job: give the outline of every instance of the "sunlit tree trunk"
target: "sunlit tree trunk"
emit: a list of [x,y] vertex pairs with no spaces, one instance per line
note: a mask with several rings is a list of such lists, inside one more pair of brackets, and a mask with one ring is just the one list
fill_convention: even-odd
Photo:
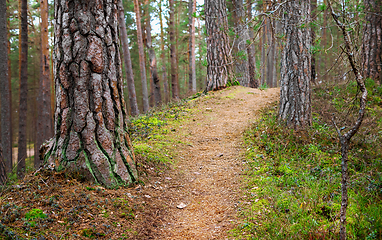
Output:
[[3,53],[0,59],[0,72],[2,73],[0,78],[1,112],[1,141],[4,151],[3,158],[5,165],[3,170],[6,172],[11,172],[12,168],[12,139],[11,132],[12,128],[11,111],[11,97],[9,75],[8,62],[8,41],[7,37],[8,33],[7,28],[7,16],[6,12],[7,8],[6,4],[6,0],[0,0],[0,52]]
[[247,49],[247,41],[249,40],[248,27],[245,23],[245,10],[243,4],[243,0],[233,0],[234,10],[233,12],[234,26],[236,36],[234,39],[233,49],[235,56],[235,75],[237,80],[239,81],[240,85],[248,87],[250,81],[248,60]]
[[27,100],[28,90],[27,86],[28,78],[28,40],[27,5],[27,0],[19,0],[20,26],[20,36],[19,65],[20,93],[19,108],[19,125],[18,146],[17,169],[17,174],[20,179],[24,177],[25,171],[25,160],[27,156],[27,143],[26,134],[27,126],[26,128],[27,116]]
[[196,91],[196,69],[195,60],[196,62],[195,55],[195,18],[193,17],[193,13],[196,12],[196,0],[189,0],[189,7],[188,5],[189,11],[189,62],[189,74],[188,89],[191,93],[195,93]]
[[221,89],[227,86],[227,85],[232,79],[233,70],[232,63],[232,58],[230,54],[228,31],[228,26],[226,6],[225,0],[205,0],[205,13],[206,19],[207,41],[207,85],[206,87],[207,91]]
[[174,9],[174,0],[169,0],[169,6],[170,10],[169,15],[169,22],[170,20],[169,26],[169,30],[170,50],[171,72],[171,76],[172,94],[172,98],[175,100],[179,100],[179,92],[177,70],[176,52],[175,33]]
[[119,8],[119,22],[120,36],[122,43],[122,48],[126,74],[128,92],[129,94],[129,98],[130,112],[132,116],[135,116],[139,114],[139,111],[137,102],[135,86],[133,69],[132,68],[131,56],[130,53],[128,40],[126,27],[124,10],[122,2],[122,0],[120,0],[119,2],[118,0]]
[[[38,95],[37,107],[38,111],[37,112],[36,147],[37,149],[47,140],[53,136],[52,118],[51,111],[51,87],[50,82],[49,55],[49,49],[48,14],[48,0],[40,0],[41,20],[41,72]],[[41,162],[39,155],[35,155],[34,160],[34,165],[35,169],[39,169]]]
[[140,15],[142,14],[140,12],[138,0],[134,0],[134,8],[136,16],[137,33],[138,47],[139,57],[140,67],[140,71],[142,87],[143,108],[143,112],[147,112],[149,109],[149,103],[148,96],[147,83],[146,68],[145,64],[143,39],[142,34],[141,19]]
[[137,180],[137,174],[134,154],[127,128],[127,121],[128,115],[123,96],[122,65],[119,48],[118,9],[117,5],[119,0],[100,0],[79,2],[66,0],[67,1],[55,1],[54,73],[56,88],[55,137],[45,144],[40,151],[48,166],[57,170],[67,169],[68,172],[78,173],[107,187],[124,184],[128,184]]
[[[254,34],[253,30],[250,26],[248,29],[249,35],[251,42],[248,46],[247,49],[248,59],[249,79],[249,87],[255,88],[259,88],[259,83],[257,78],[256,77],[256,68],[255,47],[253,42],[254,40]],[[252,0],[247,0],[247,12],[248,20],[252,19]]]
[[[311,56],[310,51],[311,39],[310,28],[302,26],[309,22],[310,10],[310,1],[306,0],[302,1],[293,1],[285,3],[283,12],[283,25],[286,41],[281,59],[281,82],[280,99],[279,118],[287,123],[287,125],[296,129],[303,128],[311,124],[311,90],[310,86],[311,76]],[[305,16],[304,21],[302,20],[301,16]]]
[[169,92],[167,74],[166,65],[165,50],[164,31],[163,27],[162,8],[162,0],[160,0],[158,4],[159,6],[159,11],[160,29],[161,49],[161,53],[162,69],[163,89],[165,102],[168,102],[169,100]]
[[155,106],[159,106],[162,102],[160,83],[160,80],[158,74],[157,67],[157,63],[155,51],[153,45],[152,47],[151,28],[151,22],[149,6],[149,0],[145,1],[147,8],[146,31],[147,39],[146,45],[147,45],[149,56],[149,63],[151,75],[152,76],[153,90],[154,96],[150,96],[154,98]]
[[378,81],[381,85],[382,81],[382,19],[382,0],[363,0],[366,8],[366,19],[364,27],[363,41],[362,50],[362,74],[364,78],[371,78]]

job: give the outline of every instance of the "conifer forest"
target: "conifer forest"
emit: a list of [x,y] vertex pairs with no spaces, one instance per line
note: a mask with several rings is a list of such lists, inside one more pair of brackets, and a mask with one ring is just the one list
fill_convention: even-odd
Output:
[[382,239],[382,0],[83,0],[0,0],[0,239],[286,239]]

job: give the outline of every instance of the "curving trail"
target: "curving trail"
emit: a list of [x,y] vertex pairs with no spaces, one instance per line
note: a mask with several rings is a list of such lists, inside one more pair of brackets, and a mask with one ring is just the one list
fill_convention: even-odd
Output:
[[269,89],[264,91],[237,86],[217,92],[212,93],[195,101],[195,107],[199,110],[176,132],[182,137],[183,147],[179,148],[178,161],[172,169],[165,172],[157,181],[162,181],[163,191],[157,194],[155,201],[158,205],[164,206],[164,217],[158,227],[154,239],[230,239],[229,232],[237,223],[237,211],[236,207],[241,198],[240,175],[242,170],[245,150],[242,146],[242,133],[256,117],[260,109],[277,100],[279,96],[279,88]]

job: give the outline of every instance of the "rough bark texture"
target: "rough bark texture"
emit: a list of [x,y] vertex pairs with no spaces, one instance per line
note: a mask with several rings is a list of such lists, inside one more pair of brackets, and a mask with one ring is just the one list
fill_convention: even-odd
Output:
[[146,4],[148,8],[147,12],[146,27],[147,42],[146,43],[148,49],[149,57],[149,63],[151,75],[152,76],[153,90],[154,96],[150,96],[154,98],[155,106],[157,106],[161,105],[162,101],[160,83],[160,81],[157,69],[157,63],[155,51],[152,45],[151,30],[151,21],[149,7],[149,2],[150,1],[146,0]]
[[139,112],[136,95],[134,76],[131,59],[127,34],[124,11],[122,0],[120,0],[119,2],[118,0],[119,14],[119,24],[120,36],[122,43],[123,59],[124,57],[125,69],[126,73],[127,85],[129,96],[130,112],[132,116],[135,116],[139,114]]
[[27,15],[27,0],[19,0],[20,24],[20,35],[19,70],[20,87],[19,124],[18,146],[17,169],[17,174],[20,179],[24,178],[25,170],[25,160],[27,156],[26,122],[27,118],[27,95],[28,91],[27,87],[28,75],[28,63],[27,59],[28,53],[28,38]]
[[175,32],[174,9],[174,0],[169,0],[169,9],[170,7],[169,16],[169,31],[170,47],[170,51],[171,71],[171,78],[172,94],[172,98],[175,100],[179,100],[179,89],[178,85],[177,66],[176,53]]
[[[0,185],[4,185],[6,183],[7,179],[6,167],[4,162],[2,146],[0,142]],[[0,4],[0,8],[2,7]]]
[[[49,61],[49,49],[48,14],[48,0],[40,0],[41,18],[41,71],[37,104],[37,123],[36,150],[47,140],[53,136],[53,128],[51,110],[51,91]],[[34,165],[35,169],[39,168],[42,162],[38,155],[35,155],[34,161]]]
[[138,49],[139,54],[140,70],[141,79],[142,87],[143,108],[143,112],[147,112],[149,109],[149,102],[148,97],[147,82],[146,69],[145,64],[144,49],[142,33],[141,20],[140,13],[139,4],[138,0],[134,0],[134,8],[136,16],[137,33]]
[[123,86],[120,53],[119,51],[118,12],[117,6],[118,0],[99,0],[91,1],[67,0],[65,1],[55,1],[54,73],[56,89],[55,136],[47,143],[43,145],[40,152],[50,167],[59,170],[66,169],[71,172],[78,173],[103,185],[109,187],[121,184],[127,184],[137,180],[137,175],[135,159],[127,128],[127,113],[123,95]]
[[[259,82],[257,78],[256,77],[256,70],[255,47],[253,42],[254,40],[254,34],[253,30],[250,26],[248,29],[249,35],[251,42],[247,47],[248,60],[249,78],[249,87],[256,88],[260,87],[259,86]],[[247,12],[248,20],[252,19],[252,0],[248,0],[247,5]]]
[[196,59],[195,52],[195,18],[193,17],[193,13],[196,12],[196,0],[189,0],[189,7],[188,5],[189,11],[189,62],[189,77],[188,88],[191,93],[195,93],[196,91],[196,67],[195,63]]
[[[314,53],[312,54],[311,65],[311,80],[313,84],[316,84],[316,54]],[[311,18],[314,24],[317,19],[316,14],[317,4],[317,0],[311,0]],[[311,42],[312,49],[315,45],[316,37],[316,32],[315,34],[316,28],[313,23],[312,25],[311,30],[311,38],[312,44]]]
[[4,153],[3,155],[6,167],[6,172],[11,172],[12,168],[12,143],[11,132],[12,128],[11,113],[11,98],[10,87],[8,63],[8,48],[7,29],[6,0],[1,0],[0,3],[0,51],[3,55],[0,59],[0,72],[2,73],[0,79],[1,108],[1,140],[3,147]]
[[205,13],[206,19],[207,41],[207,80],[206,89],[207,91],[220,89],[226,87],[228,83],[232,81],[232,58],[230,54],[228,31],[228,26],[226,6],[225,0],[218,0],[214,1],[210,0],[205,0]]
[[161,43],[160,41],[161,47],[161,53],[162,69],[163,89],[164,97],[164,101],[167,102],[169,101],[169,92],[167,74],[166,65],[165,50],[164,31],[163,26],[162,7],[162,1],[160,0],[158,4],[159,6],[159,10],[160,30],[160,35]]
[[245,86],[248,87],[250,80],[248,59],[247,52],[247,42],[250,38],[249,39],[248,27],[245,23],[245,10],[243,4],[243,0],[233,0],[234,8],[233,15],[235,32],[236,36],[234,40],[234,49],[233,49],[235,56],[235,75],[241,86]]
[[311,39],[310,28],[306,27],[302,28],[301,16],[307,16],[306,22],[309,22],[310,10],[310,1],[306,0],[300,2],[296,1],[287,2],[284,6],[283,24],[286,40],[281,60],[281,79],[280,100],[279,119],[286,121],[287,125],[296,129],[304,127],[311,124],[311,90],[310,86],[311,76],[311,60],[310,49]]
[[362,50],[362,74],[364,78],[371,78],[375,80],[378,80],[381,85],[382,83],[382,19],[382,0],[363,0],[366,8],[366,19],[364,27],[363,41]]

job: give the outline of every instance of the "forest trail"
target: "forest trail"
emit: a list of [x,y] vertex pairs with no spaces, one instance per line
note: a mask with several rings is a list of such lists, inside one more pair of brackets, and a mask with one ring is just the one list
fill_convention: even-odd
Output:
[[237,222],[237,205],[241,196],[240,175],[242,171],[245,150],[242,145],[242,133],[258,115],[258,110],[279,99],[279,88],[268,89],[263,91],[255,89],[236,86],[221,91],[209,93],[208,96],[195,100],[197,111],[188,122],[182,124],[175,134],[182,137],[183,146],[178,149],[178,160],[172,169],[168,170],[155,180],[165,187],[165,191],[158,193],[155,200],[158,205],[166,206],[163,215],[162,223],[157,228],[155,239],[229,239],[229,232]]

